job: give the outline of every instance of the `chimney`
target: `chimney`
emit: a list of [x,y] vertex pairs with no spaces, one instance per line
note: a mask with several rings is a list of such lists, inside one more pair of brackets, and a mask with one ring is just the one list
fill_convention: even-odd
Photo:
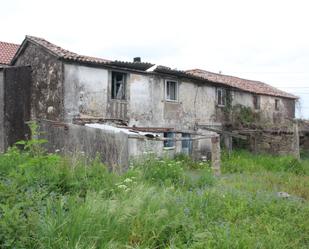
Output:
[[133,60],[134,63],[140,63],[141,61],[141,57],[134,57]]

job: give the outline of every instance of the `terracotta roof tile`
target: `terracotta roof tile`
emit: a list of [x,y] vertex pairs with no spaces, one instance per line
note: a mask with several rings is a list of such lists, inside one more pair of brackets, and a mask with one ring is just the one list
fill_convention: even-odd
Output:
[[110,62],[111,61],[105,59],[88,56],[81,55],[62,48],[45,40],[45,39],[32,36],[26,36],[26,40],[29,40],[42,46],[57,56],[61,58],[73,61],[82,62],[86,62],[98,64],[105,64]]
[[0,41],[0,64],[9,65],[14,56],[17,51],[19,47],[19,45],[11,43],[3,42]]
[[69,61],[85,63],[99,65],[106,65],[131,69],[144,71],[154,65],[150,63],[140,62],[134,62],[114,61],[100,58],[89,56],[81,55],[62,48],[42,38],[31,36],[26,36],[26,40],[30,41],[43,47],[49,51],[53,54],[58,57]]
[[298,97],[292,94],[282,91],[263,82],[244,79],[232,76],[214,73],[200,69],[194,69],[190,70],[187,70],[186,72],[193,75],[200,77],[213,82],[223,84],[227,86],[233,87],[248,92],[265,95],[266,95],[289,98],[294,99],[298,99]]

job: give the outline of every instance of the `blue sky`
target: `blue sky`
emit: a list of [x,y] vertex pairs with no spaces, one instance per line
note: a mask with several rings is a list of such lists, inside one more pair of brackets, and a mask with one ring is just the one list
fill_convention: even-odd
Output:
[[26,34],[42,37],[67,49],[83,54],[101,57],[109,59],[130,60],[139,55],[143,60],[180,69],[202,68],[210,71],[223,73],[265,82],[281,89],[295,94],[301,97],[297,110],[299,116],[309,119],[309,34],[308,29],[309,17],[308,13],[309,2],[304,0],[250,0],[220,0],[212,1],[192,0],[188,1],[158,0],[154,1],[140,0],[115,0],[111,1],[97,0],[81,1],[61,0],[48,1],[26,0],[11,0],[2,2],[0,19],[1,27],[0,40],[10,42],[21,43]]

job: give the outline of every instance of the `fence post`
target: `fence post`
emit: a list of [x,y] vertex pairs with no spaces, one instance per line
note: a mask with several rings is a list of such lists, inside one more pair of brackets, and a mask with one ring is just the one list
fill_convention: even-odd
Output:
[[219,176],[221,173],[221,168],[220,151],[220,141],[219,136],[216,136],[211,138],[212,145],[212,149],[211,153],[212,153],[211,157],[212,161],[212,166],[211,166],[214,173],[214,175]]

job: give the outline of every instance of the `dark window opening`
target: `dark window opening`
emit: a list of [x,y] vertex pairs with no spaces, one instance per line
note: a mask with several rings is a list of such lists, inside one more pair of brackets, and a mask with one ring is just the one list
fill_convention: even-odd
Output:
[[225,106],[226,104],[226,89],[222,88],[218,88],[217,91],[217,102],[218,106]]
[[111,94],[111,98],[114,99],[125,100],[126,98],[126,74],[118,72],[112,72],[112,81]]
[[179,100],[178,99],[178,86],[177,82],[173,81],[166,81],[166,100],[175,101]]
[[192,150],[192,142],[191,135],[188,133],[182,133],[182,138],[186,140],[182,140],[182,152],[186,154],[191,154]]
[[171,139],[171,140],[168,140],[164,141],[164,147],[174,147],[174,142],[175,144],[174,140],[172,140],[173,139],[175,138],[175,133],[173,132],[165,132],[164,134],[164,138],[168,138]]
[[259,110],[260,108],[260,96],[255,96],[257,95],[253,96],[253,100],[254,108],[255,110]]
[[279,99],[275,99],[275,110],[278,111],[279,111]]

